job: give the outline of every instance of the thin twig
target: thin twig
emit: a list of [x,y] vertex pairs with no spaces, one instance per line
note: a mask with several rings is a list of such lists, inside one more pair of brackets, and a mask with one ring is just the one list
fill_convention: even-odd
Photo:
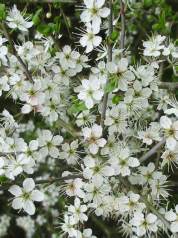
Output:
[[141,163],[145,161],[149,158],[154,154],[155,154],[160,147],[165,144],[166,140],[167,139],[164,139],[158,143],[144,155],[141,157],[139,161],[141,162]]
[[3,32],[9,43],[11,47],[13,55],[15,55],[17,59],[21,65],[27,78],[29,79],[27,80],[33,81],[32,77],[29,71],[27,66],[22,59],[18,54],[16,50],[13,42],[9,33],[7,29],[6,23],[4,22],[2,23],[1,24],[1,25]]
[[[76,174],[72,175],[69,175],[64,177],[52,178],[37,180],[36,179],[35,184],[39,185],[42,184],[51,184],[57,182],[59,182],[67,180],[72,180],[77,178],[81,178],[81,175],[79,174],[76,175]],[[15,184],[16,185],[21,185],[23,181],[18,182],[14,183],[14,181],[10,182],[5,182],[0,186],[0,190],[3,190],[9,188],[9,186],[11,186]]]
[[102,220],[97,218],[96,216],[92,215],[91,214],[91,219],[97,227],[101,229],[105,234],[105,235],[107,238],[111,238],[111,233],[109,229],[110,228],[105,225],[107,224],[102,223]]
[[72,40],[72,36],[70,28],[67,17],[66,16],[62,8],[61,6],[60,11],[65,23],[69,37],[70,40]]
[[153,213],[160,219],[165,226],[166,228],[170,230],[170,226],[169,222],[165,219],[163,215],[159,213],[157,209],[143,196],[141,195],[140,197],[143,202],[145,203],[146,207],[150,209],[152,212]]
[[57,121],[60,127],[64,128],[69,133],[74,137],[79,137],[80,136],[80,132],[79,132],[69,124],[68,124],[63,120],[60,118],[58,118],[58,121]]
[[[109,16],[109,22],[108,31],[109,29],[108,36],[109,34],[108,41],[108,60],[106,61],[111,62],[112,60],[112,44],[110,38],[111,35],[113,31],[113,15],[112,4],[112,0],[109,0],[110,15]],[[101,115],[101,124],[102,128],[104,126],[104,122],[106,113],[107,105],[108,98],[108,94],[106,91],[103,98],[102,112]],[[107,79],[106,85],[107,85],[108,81]]]
[[121,31],[120,44],[120,48],[123,49],[124,49],[125,45],[125,5],[123,1],[124,0],[120,0],[120,4],[121,10],[120,8],[121,20]]
[[72,180],[77,178],[81,178],[81,175],[79,174],[74,174],[70,175],[62,177],[56,178],[52,178],[41,180],[36,180],[36,182],[34,183],[39,184],[51,183],[58,182],[68,180]]
[[158,76],[159,80],[161,81],[163,75],[164,69],[164,62],[161,62],[159,69]]
[[155,163],[155,169],[158,169],[159,165],[160,156],[161,154],[161,150],[159,149],[158,148],[157,155]]
[[160,82],[159,86],[158,84],[159,88],[171,90],[172,91],[178,89],[178,82]]
[[[170,230],[170,225],[169,223],[159,211],[149,202],[145,196],[141,195],[140,196],[140,200],[142,200],[146,206],[147,208],[148,209],[152,211],[152,213],[154,213],[162,222],[165,226],[166,228]],[[120,177],[120,180],[122,184],[130,190],[132,190],[134,193],[139,194],[140,194],[137,188],[130,183],[127,179],[122,179],[124,178]]]

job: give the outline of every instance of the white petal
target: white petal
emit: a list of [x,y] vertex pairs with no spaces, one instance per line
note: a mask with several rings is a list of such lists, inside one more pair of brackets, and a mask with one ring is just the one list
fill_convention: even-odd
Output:
[[176,213],[178,214],[178,205],[176,205],[175,208]]
[[54,158],[57,158],[59,155],[59,151],[57,147],[51,147],[49,150],[49,155]]
[[118,63],[118,68],[119,72],[125,72],[126,71],[128,66],[128,62],[127,58],[122,58]]
[[177,143],[175,139],[172,137],[168,137],[166,140],[166,144],[169,150],[170,149],[172,152],[175,148]]
[[93,133],[96,138],[97,138],[101,137],[102,133],[102,127],[100,125],[94,124],[92,127],[92,135]]
[[103,39],[99,36],[95,36],[93,40],[93,44],[95,47],[99,46],[102,40]]
[[23,187],[26,192],[29,192],[33,190],[35,186],[34,180],[32,178],[28,178],[24,180],[23,183]]
[[161,127],[165,129],[169,129],[170,128],[172,124],[171,120],[167,117],[166,116],[162,116],[160,119],[160,123]]
[[35,213],[35,207],[34,203],[30,200],[26,200],[28,201],[25,201],[23,205],[23,209],[30,215],[34,215]]
[[100,101],[103,95],[104,94],[102,90],[98,90],[93,93],[93,98],[98,101]]
[[130,167],[138,167],[140,164],[137,158],[131,157],[130,157],[128,161]]
[[84,2],[87,8],[92,8],[93,6],[93,4],[94,0],[84,0]]
[[92,99],[91,98],[88,98],[85,100],[85,104],[88,109],[91,109],[94,105],[94,103]]
[[17,210],[17,209],[21,209],[23,206],[23,199],[21,198],[15,198],[12,203],[12,207]]
[[91,136],[91,128],[86,127],[82,129],[83,136],[86,138],[90,138]]
[[79,43],[80,41],[81,46],[85,47],[87,44],[87,39],[88,39],[86,35],[85,35],[81,37]]
[[149,213],[146,218],[147,221],[149,221],[147,222],[151,224],[152,223],[156,222],[157,218],[157,216],[151,213]]
[[27,114],[31,112],[32,110],[32,109],[31,105],[27,104],[25,104],[21,109],[21,110],[23,114]]
[[110,74],[111,73],[112,74],[117,72],[117,68],[116,64],[112,62],[108,62],[106,66],[106,67]]
[[32,140],[31,142],[30,140],[29,146],[31,150],[37,150],[38,148],[38,141],[36,140]]
[[176,117],[178,117],[178,110],[174,108],[169,108],[171,109],[168,109],[164,111],[166,115],[167,114],[170,115],[171,114],[175,114]]
[[176,221],[174,222],[170,225],[170,228],[173,233],[174,233],[178,232],[178,222]]
[[8,191],[12,194],[17,197],[21,195],[22,194],[22,190],[19,186],[15,185],[14,185],[10,187]]
[[92,51],[93,49],[93,45],[91,41],[88,41],[86,45],[86,49],[85,52],[88,53]]
[[98,138],[97,143],[99,147],[104,147],[104,145],[105,145],[107,141],[103,138],[99,139]]
[[110,13],[110,9],[105,7],[101,9],[100,9],[99,13],[101,17],[106,18]]
[[59,135],[57,135],[53,137],[52,142],[54,145],[60,145],[62,143],[63,139],[63,137]]
[[103,174],[106,176],[113,176],[114,174],[114,169],[110,166],[105,166],[102,170]]
[[39,201],[37,202],[43,201],[44,198],[44,194],[38,190],[33,190],[31,194],[31,197],[33,201]]
[[97,145],[95,144],[90,144],[89,147],[89,151],[93,154],[97,154],[97,153],[99,149]]
[[91,12],[87,10],[85,10],[81,13],[80,18],[82,22],[90,22],[91,20]]
[[100,8],[104,5],[105,1],[106,0],[95,0],[95,5],[99,8]]
[[176,220],[176,213],[171,210],[167,212],[166,211],[165,216],[166,220],[170,221],[171,222]]

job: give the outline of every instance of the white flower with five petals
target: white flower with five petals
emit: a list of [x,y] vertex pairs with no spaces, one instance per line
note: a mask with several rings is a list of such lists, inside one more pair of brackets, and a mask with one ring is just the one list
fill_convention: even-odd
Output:
[[91,22],[92,23],[92,27],[97,30],[100,30],[101,20],[101,18],[105,18],[109,15],[110,11],[109,8],[103,6],[105,2],[105,0],[84,0],[84,1],[86,8],[82,13],[80,17],[82,22],[87,23]]
[[101,138],[102,134],[102,127],[96,124],[94,124],[91,128],[87,127],[83,128],[82,131],[84,138],[84,142],[85,140],[88,144],[88,146],[90,153],[94,154],[98,154],[97,153],[100,147],[104,147],[105,143],[106,145],[106,140],[103,138]]
[[79,92],[78,97],[79,99],[84,101],[87,108],[90,109],[95,105],[93,104],[99,103],[102,98],[104,93],[102,89],[101,90],[101,85],[99,80],[98,79],[98,78],[93,75],[90,75],[89,80],[83,79],[82,81],[82,85],[77,88],[77,89]]
[[35,212],[35,208],[34,201],[40,202],[42,201],[44,197],[43,193],[38,190],[34,189],[35,188],[35,184],[33,179],[31,178],[26,178],[23,182],[23,188],[19,187],[18,185],[14,185],[10,187],[8,191],[15,196],[12,203],[12,207],[17,210],[24,209],[29,215],[33,215]]
[[163,127],[165,138],[166,136],[166,144],[168,149],[173,150],[175,149],[177,143],[178,137],[178,121],[172,122],[171,119],[170,119],[166,116],[162,116],[160,119],[160,124],[162,129]]
[[99,36],[96,35],[100,32],[99,31],[98,29],[94,29],[91,24],[92,23],[87,23],[86,26],[86,31],[82,36],[80,39],[80,43],[82,47],[86,47],[86,53],[87,53],[91,52],[94,48],[99,46],[102,40],[103,39]]

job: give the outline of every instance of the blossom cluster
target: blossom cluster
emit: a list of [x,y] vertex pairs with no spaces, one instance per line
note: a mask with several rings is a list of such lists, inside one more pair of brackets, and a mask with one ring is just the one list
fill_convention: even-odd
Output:
[[[169,207],[168,201],[170,194],[169,178],[178,164],[178,103],[175,97],[171,95],[167,89],[161,87],[162,83],[160,75],[161,62],[170,62],[178,58],[176,46],[172,42],[168,44],[165,36],[157,35],[148,40],[143,42],[144,49],[142,53],[146,60],[133,65],[129,52],[116,46],[112,46],[112,60],[107,60],[107,54],[97,53],[97,60],[93,66],[87,54],[100,45],[102,38],[100,34],[101,29],[107,35],[109,30],[102,27],[103,22],[110,15],[110,10],[104,0],[84,0],[84,7],[80,16],[81,21],[85,28],[80,39],[81,46],[86,48],[84,53],[76,48],[66,45],[55,52],[48,50],[55,44],[50,37],[44,39],[42,35],[36,33],[34,41],[25,41],[24,32],[28,34],[33,24],[29,17],[25,18],[15,5],[9,12],[3,24],[6,31],[1,33],[0,40],[0,58],[2,69],[0,80],[0,96],[6,96],[16,103],[17,111],[4,109],[0,115],[1,119],[0,138],[0,180],[2,179],[1,195],[5,194],[3,184],[9,193],[11,208],[19,211],[22,216],[16,219],[16,224],[24,230],[28,238],[33,237],[36,228],[48,224],[48,218],[54,221],[53,227],[60,226],[60,231],[51,231],[51,237],[56,238],[63,234],[70,238],[96,238],[89,221],[91,217],[101,220],[107,219],[112,220],[121,227],[120,232],[126,237],[160,237],[164,233],[170,233],[174,235],[178,232],[178,205],[174,207]],[[23,40],[18,44],[10,40],[8,33],[11,29],[16,30],[21,36]],[[5,223],[0,216],[0,224],[3,228],[0,232],[6,234],[11,219],[7,216]],[[107,96],[107,104],[103,119],[103,105],[105,96]],[[63,209],[61,218],[58,205]],[[61,198],[65,200],[65,205],[61,202]],[[13,43],[14,50],[10,51]]]

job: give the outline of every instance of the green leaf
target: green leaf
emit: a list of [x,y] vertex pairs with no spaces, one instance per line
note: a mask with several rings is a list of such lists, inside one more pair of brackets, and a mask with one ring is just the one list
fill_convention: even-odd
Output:
[[112,41],[115,41],[118,37],[119,34],[118,31],[113,31],[110,37]]
[[0,176],[0,183],[6,182],[8,180],[7,177],[3,176]]
[[112,99],[113,104],[117,104],[121,101],[123,97],[120,95],[115,95]]
[[113,90],[117,88],[117,83],[118,85],[117,81],[118,83],[118,78],[116,77],[114,77],[110,79],[105,88],[105,92],[109,93],[113,91]]
[[54,25],[56,24],[52,23],[48,23],[50,24],[41,24],[37,27],[37,31],[38,31],[42,34],[46,36],[48,36],[54,32]]
[[1,21],[5,19],[6,15],[6,11],[5,4],[0,4],[0,19]]
[[38,25],[41,21],[41,17],[40,19],[41,14],[43,11],[43,9],[41,8],[37,10],[35,14],[32,18],[32,20],[34,24],[34,25]]
[[55,28],[55,32],[60,32],[61,24],[61,18],[62,17],[58,16],[54,18]]
[[151,7],[152,3],[152,0],[144,0],[144,6],[147,7]]
[[87,109],[84,103],[85,102],[80,101],[76,101],[78,102],[74,102],[76,103],[72,105],[69,109],[69,113],[74,114],[78,113]]

